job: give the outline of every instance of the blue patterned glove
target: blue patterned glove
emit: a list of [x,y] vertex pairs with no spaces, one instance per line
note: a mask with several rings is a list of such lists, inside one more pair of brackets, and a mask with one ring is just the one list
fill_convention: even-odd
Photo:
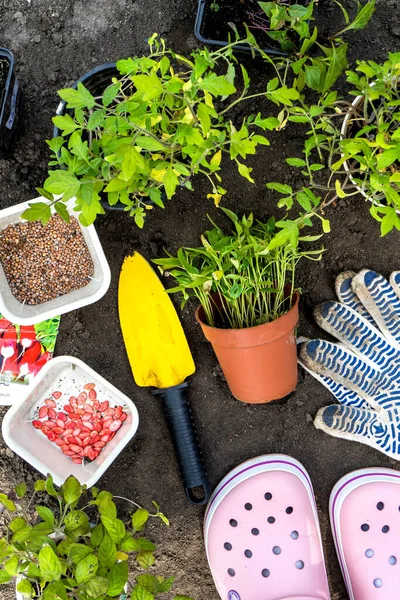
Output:
[[315,308],[314,315],[317,323],[330,334],[341,342],[337,344],[321,339],[301,343],[299,363],[330,390],[340,403],[321,408],[314,421],[316,427],[334,436],[357,441],[370,446],[400,461],[400,272],[392,273],[389,284],[384,277],[370,270],[363,270],[357,274],[349,271],[339,275],[336,281],[336,291],[340,302],[326,302]]

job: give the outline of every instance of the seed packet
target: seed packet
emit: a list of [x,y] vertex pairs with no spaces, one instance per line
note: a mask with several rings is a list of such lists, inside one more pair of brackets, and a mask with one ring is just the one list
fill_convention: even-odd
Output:
[[35,376],[46,363],[52,358],[61,317],[52,318],[34,325],[14,325],[0,314],[0,405],[11,405],[26,397],[29,392],[29,386]]

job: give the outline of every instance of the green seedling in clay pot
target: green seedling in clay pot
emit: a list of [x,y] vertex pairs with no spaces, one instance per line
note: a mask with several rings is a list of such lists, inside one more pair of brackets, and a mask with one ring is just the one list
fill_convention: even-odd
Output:
[[[131,501],[93,487],[89,491],[71,475],[59,489],[54,486],[51,478],[35,481],[33,493],[27,495],[27,486],[23,483],[16,486],[15,491],[8,494],[0,494],[0,498],[6,517],[6,522],[0,542],[0,583],[5,584],[15,579],[18,600],[28,598],[48,600],[108,600],[130,596],[131,600],[152,600],[171,589],[174,579],[145,573],[155,562],[154,553],[157,546],[142,535],[149,517],[160,519],[168,525],[168,519],[160,512],[157,503],[155,513],[151,514]],[[121,501],[133,508],[133,514],[126,520],[117,512],[117,503]],[[129,575],[128,562],[130,555],[134,557],[136,570],[134,574]],[[185,596],[175,596],[176,600],[191,600]]]
[[195,248],[181,248],[175,255],[153,261],[176,280],[177,286],[169,289],[169,293],[179,292],[183,294],[183,306],[190,297],[196,297],[201,304],[195,315],[206,337],[212,344],[233,395],[244,402],[261,403],[283,397],[292,391],[297,383],[296,345],[294,332],[298,319],[298,304],[299,296],[295,281],[295,272],[298,261],[304,257],[314,260],[320,260],[322,249],[303,249],[304,245],[317,241],[322,235],[307,235],[302,232],[304,228],[312,226],[312,211],[295,220],[283,219],[277,222],[271,217],[267,222],[255,221],[252,214],[239,218],[235,213],[223,208],[223,212],[231,219],[232,227],[228,232],[213,223],[214,227],[201,236],[202,246]]
[[[248,98],[264,97],[290,105],[299,95],[298,91],[287,87],[284,82],[258,93],[251,93],[248,73],[233,55],[234,43],[213,52],[207,49],[196,50],[187,58],[167,49],[163,40],[154,35],[149,40],[149,55],[117,61],[120,77],[114,78],[101,97],[94,97],[80,82],[76,89],[61,90],[60,95],[74,114],[54,117],[53,122],[63,133],[48,142],[53,154],[50,164],[52,169],[41,193],[57,204],[76,196],[76,209],[83,224],[90,224],[102,210],[100,197],[106,197],[110,205],[121,202],[139,227],[143,227],[146,214],[155,205],[164,207],[165,199],[171,199],[179,188],[193,189],[192,176],[200,174],[209,179],[210,196],[217,205],[226,192],[220,167],[224,156],[233,161],[242,176],[252,183],[251,169],[244,163],[247,157],[256,153],[257,146],[270,144],[264,133],[280,125],[276,117],[246,116],[236,125],[231,120],[231,109]],[[37,219],[37,212],[26,211],[24,218]]]

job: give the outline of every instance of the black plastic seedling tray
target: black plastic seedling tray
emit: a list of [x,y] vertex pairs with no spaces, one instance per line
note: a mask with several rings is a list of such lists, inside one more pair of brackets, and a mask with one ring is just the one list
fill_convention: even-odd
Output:
[[16,77],[14,69],[14,59],[12,53],[5,48],[0,48],[0,157],[6,158],[11,154],[16,137],[17,131],[21,98],[21,92],[18,80]]
[[[231,39],[234,40],[234,32],[226,22],[225,35],[221,33],[219,37],[212,38],[208,30],[212,27],[211,21],[214,25],[219,14],[211,9],[211,6],[216,0],[199,0],[194,32],[197,38],[202,42],[209,45],[221,46],[225,46],[229,43],[228,36],[229,29],[231,32]],[[277,56],[287,56],[287,53],[278,48],[273,47],[274,42],[271,38],[270,42],[271,46],[266,48],[262,42],[260,45],[266,54]],[[234,48],[239,51],[247,52],[247,53],[251,51],[248,45],[245,44],[241,45],[239,44]],[[245,35],[244,27],[242,32],[240,31],[241,23],[234,23],[238,28],[239,33],[243,33],[243,37]],[[230,5],[234,2],[239,0],[231,0]],[[303,4],[302,0],[299,2]]]

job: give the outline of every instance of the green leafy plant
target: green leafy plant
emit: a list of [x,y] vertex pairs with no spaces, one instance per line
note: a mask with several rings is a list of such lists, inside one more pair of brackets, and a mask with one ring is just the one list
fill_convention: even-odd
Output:
[[[152,566],[155,562],[154,553],[156,546],[142,534],[149,517],[159,518],[168,525],[168,520],[160,511],[155,502],[156,513],[152,514],[135,504],[135,510],[127,523],[117,516],[117,508],[111,493],[93,488],[89,491],[71,475],[58,490],[49,476],[46,480],[36,480],[32,494],[28,500],[26,483],[19,484],[11,494],[0,494],[0,500],[8,516],[8,523],[0,540],[0,583],[4,584],[15,578],[17,582],[17,590],[26,598],[49,600],[109,600],[120,597],[128,585],[131,600],[150,600],[171,589],[174,579],[140,572]],[[134,576],[135,580],[129,580],[128,559],[133,553],[138,571]],[[46,503],[34,506],[33,502],[36,497],[42,498],[45,493]],[[191,600],[187,597],[175,596],[175,600]]]
[[171,293],[180,292],[184,295],[182,305],[193,295],[200,301],[209,325],[236,329],[250,327],[275,320],[290,309],[295,288],[295,269],[298,261],[303,257],[319,261],[323,249],[303,251],[300,244],[314,242],[322,235],[302,235],[301,230],[312,225],[312,213],[306,214],[296,220],[284,219],[277,222],[271,217],[267,222],[255,221],[252,214],[239,218],[236,214],[222,207],[223,212],[230,218],[233,224],[233,231],[227,233],[211,221],[214,227],[201,236],[202,247],[193,248],[181,248],[175,257],[157,259],[153,261],[174,278],[178,285],[167,291]]
[[[400,53],[390,53],[388,59],[382,65],[372,61],[358,61],[354,71],[347,71],[347,80],[351,87],[349,94],[360,98],[355,105],[342,98],[334,90],[322,96],[316,104],[292,107],[287,117],[289,121],[304,123],[309,127],[306,137],[302,157],[293,157],[286,159],[289,165],[299,168],[309,179],[308,193],[319,194],[319,209],[323,211],[331,204],[342,198],[358,196],[361,191],[371,203],[370,213],[380,224],[382,237],[394,228],[400,230],[400,171],[400,90],[399,86],[400,70]],[[304,190],[281,189],[279,183],[271,182],[267,186],[282,193],[284,197],[278,202],[280,206],[290,209],[296,200],[304,209]],[[348,119],[347,128],[341,133],[344,118]],[[325,166],[329,170],[326,176]]]
[[[234,106],[250,97],[263,96],[289,103],[298,97],[298,92],[278,85],[261,93],[250,94],[250,80],[246,70],[232,54],[234,43],[211,53],[208,49],[196,50],[189,59],[166,49],[164,41],[154,34],[149,40],[149,55],[117,61],[120,77],[114,78],[101,97],[95,97],[79,82],[77,89],[66,89],[58,92],[72,113],[54,117],[53,121],[63,134],[47,142],[54,154],[50,165],[54,167],[40,192],[51,201],[64,219],[67,211],[63,203],[76,196],[76,208],[84,225],[90,224],[103,209],[100,203],[100,195],[106,196],[111,206],[120,200],[134,218],[138,226],[142,228],[147,210],[152,208],[149,201],[164,208],[164,200],[172,198],[179,186],[192,190],[192,176],[200,173],[209,179],[211,190],[209,195],[217,204],[225,193],[220,173],[222,156],[226,155],[235,163],[240,174],[252,183],[251,170],[242,160],[255,153],[259,144],[268,145],[268,140],[258,132],[273,129],[279,124],[276,118],[262,118],[261,114],[245,117],[237,128],[228,116]],[[47,219],[50,212],[45,202],[40,208],[34,203],[22,216],[28,220]],[[238,67],[242,81],[240,95],[235,84]]]
[[[348,44],[344,42],[342,35],[347,32],[364,28],[368,23],[374,13],[376,0],[367,0],[366,5],[356,1],[356,13],[352,19],[342,4],[338,0],[334,0],[344,19],[344,27],[339,31],[331,35],[321,42],[317,26],[313,25],[316,0],[311,0],[307,5],[291,4],[283,1],[258,2],[266,18],[257,17],[258,21],[253,24],[252,29],[261,29],[271,38],[279,42],[281,49],[291,55],[283,63],[286,68],[290,68],[297,79],[296,87],[300,92],[306,87],[321,93],[326,93],[331,88],[347,66],[347,54]],[[277,59],[261,51],[265,60],[270,64],[277,61]]]
[[217,2],[213,2],[210,4],[210,8],[213,12],[217,12],[219,11],[221,7],[220,6]]

